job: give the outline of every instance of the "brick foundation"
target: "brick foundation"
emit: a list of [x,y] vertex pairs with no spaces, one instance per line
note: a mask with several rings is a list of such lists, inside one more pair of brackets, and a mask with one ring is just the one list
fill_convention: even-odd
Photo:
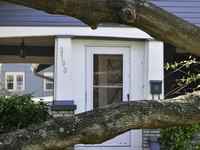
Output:
[[143,141],[142,142],[143,150],[150,150],[150,146],[149,137],[152,136],[160,136],[159,131],[159,129],[143,129]]
[[50,112],[52,112],[53,118],[62,117],[69,117],[73,115],[74,115],[74,111],[66,111],[68,110],[62,111],[63,110],[59,111],[53,110]]

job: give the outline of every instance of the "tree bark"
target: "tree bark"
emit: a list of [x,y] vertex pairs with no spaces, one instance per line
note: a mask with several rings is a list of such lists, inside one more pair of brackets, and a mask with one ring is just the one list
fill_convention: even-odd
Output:
[[60,1],[56,0],[2,0],[5,1],[10,2],[42,10],[49,13],[56,14],[61,14],[71,16],[81,20],[82,21],[87,24],[93,29],[97,28],[98,24],[103,23],[117,23],[139,28],[147,33],[151,36],[158,40],[168,43],[185,50],[198,56],[200,56],[200,27],[190,23],[166,11],[155,5],[144,0],[107,0],[64,0]]
[[200,92],[196,92],[188,95],[178,97],[174,99],[160,100],[149,100],[126,102],[123,103],[110,105],[87,112],[75,115],[71,117],[56,118],[47,122],[30,127],[10,133],[2,135],[0,135],[0,150],[62,150],[67,147],[77,144],[94,144],[101,143],[110,139],[114,138],[116,136],[132,129],[146,129],[144,128],[153,129],[173,126],[180,125],[191,125],[196,123],[200,123]]

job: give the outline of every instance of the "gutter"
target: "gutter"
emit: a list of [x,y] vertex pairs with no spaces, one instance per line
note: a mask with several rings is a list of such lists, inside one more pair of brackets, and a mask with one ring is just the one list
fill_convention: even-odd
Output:
[[43,79],[44,79],[54,82],[54,79],[43,75],[37,73],[37,68],[38,68],[40,64],[32,64],[31,69],[34,75]]

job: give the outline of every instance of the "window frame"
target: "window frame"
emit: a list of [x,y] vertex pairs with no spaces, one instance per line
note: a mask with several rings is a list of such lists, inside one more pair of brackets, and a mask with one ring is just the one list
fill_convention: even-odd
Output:
[[[5,88],[10,91],[21,91],[25,91],[25,72],[5,72],[5,79],[6,77],[5,84]],[[8,85],[6,84],[8,84],[7,77],[9,76],[13,76],[13,89],[8,89]],[[21,90],[18,89],[17,86],[17,76],[19,76],[19,75],[23,77],[22,85],[21,86]]]
[[[130,47],[128,46],[87,46],[86,49],[86,97],[85,104],[86,102],[85,109],[86,111],[93,110],[94,108],[94,81],[93,77],[94,73],[94,55],[98,54],[109,55],[122,55],[123,67],[122,66],[123,71],[122,88],[122,100],[125,101],[129,101],[129,92],[130,86],[129,88],[130,78],[129,72],[130,68],[130,64],[129,60],[130,54]],[[131,132],[127,132],[111,140],[105,142],[101,144],[96,144],[92,145],[88,144],[85,146],[90,147],[98,146],[103,147],[108,147],[112,146],[117,147],[130,147],[131,143],[130,144],[131,136]],[[108,89],[112,86],[107,86]],[[100,86],[95,86],[98,87],[102,87]]]
[[[54,89],[54,83],[53,82],[46,79],[43,80],[44,86],[43,84],[44,90],[45,91],[53,91]],[[43,75],[49,77],[53,78],[54,77],[53,72],[43,72]],[[47,89],[47,85],[46,87],[47,83],[51,83],[53,84],[53,89]],[[48,81],[49,82],[47,82],[47,81]]]

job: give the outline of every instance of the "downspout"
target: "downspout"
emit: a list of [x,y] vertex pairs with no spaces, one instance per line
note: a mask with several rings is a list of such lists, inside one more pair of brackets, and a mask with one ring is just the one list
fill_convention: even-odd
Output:
[[54,82],[54,79],[43,75],[37,73],[36,71],[40,64],[32,64],[31,69],[34,75],[43,79],[44,79]]

